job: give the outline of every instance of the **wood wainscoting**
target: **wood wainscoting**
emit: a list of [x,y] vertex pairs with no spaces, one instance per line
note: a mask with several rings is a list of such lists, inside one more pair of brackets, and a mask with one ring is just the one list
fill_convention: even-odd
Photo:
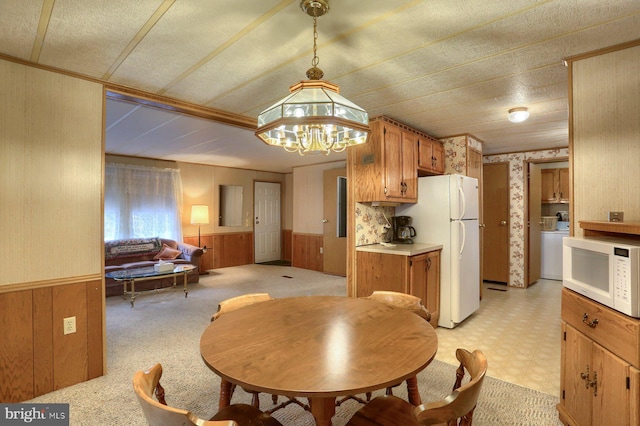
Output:
[[[103,344],[103,308],[104,302],[102,277],[85,280],[47,285],[37,282],[37,288],[0,293],[0,321],[3,325],[3,335],[0,341],[0,403],[16,403],[104,375]],[[76,317],[76,333],[65,335],[63,331],[63,318]]]
[[292,262],[292,243],[293,245],[292,236],[292,230],[286,229],[282,231],[282,238],[283,256],[282,260]]
[[320,249],[323,247],[323,234],[310,234],[292,233],[292,266],[295,267],[323,272],[323,256]]
[[214,234],[213,238],[213,269],[219,268],[249,264],[254,263],[254,259],[253,232],[242,232],[240,233]]
[[[203,247],[207,246],[207,251],[201,256],[200,269],[200,273],[214,268],[214,257],[213,242],[214,240],[213,235],[201,235],[200,239],[200,243]],[[198,246],[198,236],[192,236],[190,237],[183,237],[183,241],[188,244]]]

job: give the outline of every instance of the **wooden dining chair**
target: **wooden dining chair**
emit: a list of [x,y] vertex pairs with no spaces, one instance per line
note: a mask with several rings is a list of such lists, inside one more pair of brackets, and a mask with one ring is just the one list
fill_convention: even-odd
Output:
[[[431,319],[431,313],[426,308],[420,298],[409,294],[391,291],[374,291],[371,295],[364,298],[407,310],[421,317],[428,323]],[[387,395],[393,395],[393,388],[398,386],[402,383],[397,383],[397,384],[387,387],[386,392]],[[411,385],[411,381],[417,382],[417,378],[413,377],[407,381],[408,390]],[[367,402],[370,398],[369,394],[367,396]]]
[[275,299],[268,293],[252,293],[248,294],[245,294],[224,300],[219,303],[218,306],[217,312],[212,315],[211,321],[213,321],[225,313],[230,312],[249,305]]
[[[219,303],[217,312],[212,315],[211,322],[212,322],[219,318],[226,313],[257,303],[268,301],[275,299],[268,293],[249,293],[224,300]],[[259,396],[259,392],[254,391],[242,388],[246,392],[252,394],[252,405],[259,410],[260,407]],[[230,394],[229,398],[231,399],[235,390],[236,385],[231,385]],[[272,400],[275,405],[278,399],[278,395],[272,395]]]
[[376,301],[408,310],[418,315],[423,318],[428,322],[431,320],[431,313],[426,308],[420,298],[409,294],[391,291],[375,291],[370,295],[362,298]]
[[[403,399],[388,395],[377,397],[365,405],[353,415],[346,426],[420,426],[444,424],[450,426],[458,425],[471,426],[474,412],[478,400],[488,364],[484,354],[480,351],[469,352],[464,349],[457,349],[456,356],[460,364],[456,371],[456,380],[451,393],[444,399],[415,407]],[[462,383],[466,372],[470,375],[470,380],[464,384]]]
[[[146,419],[150,426],[256,426],[260,425],[267,426],[283,426],[279,421],[249,404],[238,404],[225,407],[209,420],[203,420],[187,410],[171,407],[166,404],[164,388],[159,383],[162,373],[161,363],[157,363],[146,370],[137,371],[133,378],[133,387]],[[155,393],[157,400],[153,398]]]

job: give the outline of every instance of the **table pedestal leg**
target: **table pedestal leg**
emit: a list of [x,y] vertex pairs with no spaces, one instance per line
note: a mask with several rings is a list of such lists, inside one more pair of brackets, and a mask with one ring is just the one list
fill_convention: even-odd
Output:
[[221,379],[220,393],[219,400],[219,411],[226,407],[230,405],[232,384],[224,379]]
[[185,298],[187,298],[188,294],[187,280],[187,276],[188,272],[184,272],[183,275],[183,280],[184,290]]
[[408,399],[411,404],[415,406],[418,406],[422,404],[421,399],[419,392],[417,379],[416,375],[406,380],[407,385]]
[[335,398],[330,397],[328,398],[309,398],[309,402],[311,407],[311,411],[316,421],[316,426],[332,426],[331,418],[335,415]]

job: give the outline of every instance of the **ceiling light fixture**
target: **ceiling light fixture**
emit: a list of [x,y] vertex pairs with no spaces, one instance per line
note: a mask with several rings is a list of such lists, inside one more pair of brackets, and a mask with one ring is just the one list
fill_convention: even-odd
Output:
[[509,121],[515,123],[519,123],[524,121],[528,119],[529,115],[528,108],[524,107],[516,107],[518,108],[513,108],[508,111],[508,117]]
[[298,152],[301,156],[310,153],[321,153],[328,155],[331,151],[342,152],[346,147],[365,143],[370,130],[368,115],[366,111],[340,95],[338,85],[322,80],[323,72],[317,67],[319,60],[317,56],[317,18],[327,13],[329,9],[328,0],[300,0],[300,6],[303,11],[313,18],[314,26],[313,53],[312,66],[306,73],[308,80],[304,80],[290,86],[290,94],[258,115],[258,127],[255,133],[262,141],[270,145],[283,147],[287,152]]

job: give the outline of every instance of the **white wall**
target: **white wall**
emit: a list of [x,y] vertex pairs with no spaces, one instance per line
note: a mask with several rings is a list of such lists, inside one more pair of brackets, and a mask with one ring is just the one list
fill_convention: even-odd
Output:
[[346,167],[346,161],[341,161],[337,162],[327,163],[312,166],[298,167],[294,169],[293,176],[293,199],[295,200],[293,208],[293,232],[305,234],[323,234],[323,174],[324,170]]

